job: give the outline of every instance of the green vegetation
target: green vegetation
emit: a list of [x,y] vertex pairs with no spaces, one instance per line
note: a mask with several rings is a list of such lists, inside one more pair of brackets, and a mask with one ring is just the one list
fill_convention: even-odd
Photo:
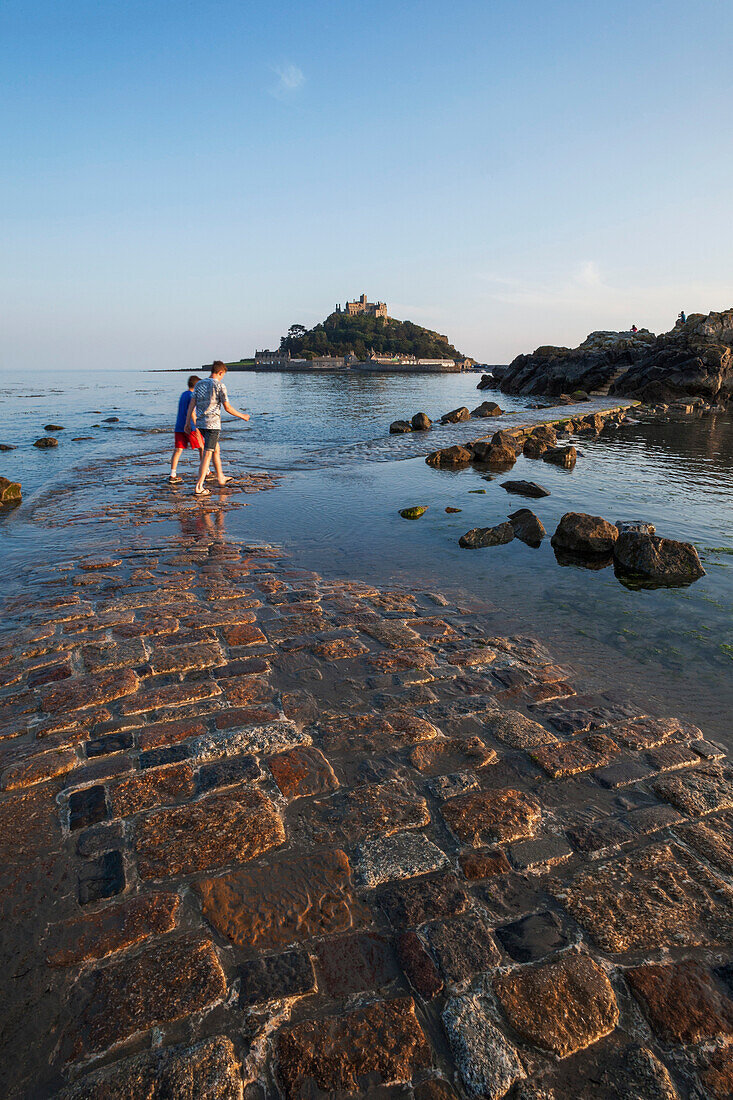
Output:
[[366,359],[372,350],[379,355],[413,355],[419,358],[447,358],[458,360],[465,358],[446,338],[411,322],[380,318],[362,314],[353,316],[335,312],[309,331],[300,325],[292,325],[280,344],[281,351],[290,353],[294,358],[313,358],[325,355],[342,356],[353,352],[361,361]]

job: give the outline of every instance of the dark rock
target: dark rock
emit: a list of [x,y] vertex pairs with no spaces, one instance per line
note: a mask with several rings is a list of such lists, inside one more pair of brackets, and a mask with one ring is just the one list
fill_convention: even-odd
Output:
[[680,542],[638,532],[627,531],[619,536],[614,547],[614,558],[617,568],[621,572],[660,584],[677,585],[689,584],[705,575],[696,548],[690,543]]
[[261,956],[245,963],[239,969],[240,984],[239,1007],[244,1008],[254,1004],[298,996],[302,996],[314,991],[316,985],[313,965],[307,952],[302,949],[294,949],[278,955]]
[[20,502],[22,498],[21,487],[19,483],[12,482],[3,477],[0,477],[0,507],[5,507],[14,505]]
[[107,818],[108,814],[105,790],[103,786],[97,785],[72,793],[68,798],[70,826],[71,831],[96,823]]
[[103,422],[106,423],[115,423],[119,422],[119,418],[115,416],[105,418]]
[[593,392],[610,383],[617,371],[626,369],[642,358],[655,343],[654,335],[645,330],[635,334],[628,332],[593,332],[576,348],[545,346],[538,348],[534,353],[520,355],[513,360],[502,377],[500,387],[505,393],[546,394],[553,395],[560,404],[571,404],[576,400],[569,395],[573,391]]
[[492,388],[497,385],[497,381],[493,374],[488,374],[484,373],[476,387],[478,390],[482,390]]
[[203,792],[233,785],[246,781],[253,781],[261,778],[261,769],[257,758],[253,755],[243,755],[243,756],[227,758],[221,761],[205,765],[198,770],[197,778],[199,791]]
[[505,544],[511,541],[514,537],[514,530],[511,523],[505,522],[494,527],[486,528],[476,528],[469,531],[459,539],[459,544],[462,548],[475,549]]
[[437,922],[429,926],[428,933],[430,944],[437,958],[442,972],[448,982],[460,982],[499,963],[500,959],[499,953],[484,922],[475,914],[467,913],[452,920]]
[[381,933],[366,932],[328,938],[319,942],[315,948],[321,984],[331,997],[344,997],[356,993],[381,989],[395,980],[399,973],[397,962],[390,940]]
[[417,877],[410,880],[385,887],[378,892],[378,900],[392,926],[399,929],[414,928],[429,920],[435,920],[457,915],[465,911],[468,904],[468,897],[463,886],[453,873]]
[[397,420],[392,422],[389,429],[390,434],[404,434],[413,431],[410,422],[403,420]]
[[533,498],[542,498],[550,495],[550,491],[534,482],[521,480],[514,480],[501,483],[502,487],[509,493],[520,495]]
[[617,528],[601,517],[593,516],[583,513],[571,513],[563,515],[551,540],[551,544],[554,549],[582,555],[608,554],[612,552],[618,536]]
[[6,444],[0,444],[0,452],[7,452],[16,449],[14,446]]
[[545,451],[542,455],[542,460],[567,469],[573,469],[576,463],[578,452],[574,446],[551,448]]
[[496,936],[510,957],[517,962],[524,963],[533,961],[567,946],[569,942],[567,931],[558,916],[550,911],[531,914],[495,930]]
[[472,418],[487,418],[502,415],[503,411],[497,403],[490,401],[484,401],[475,409],[470,414]]
[[398,935],[396,945],[398,958],[401,966],[412,988],[421,996],[431,999],[443,990],[443,982],[433,962],[417,934],[411,930]]
[[426,463],[435,468],[459,468],[469,465],[472,459],[472,452],[465,447],[457,445],[433,452],[427,456]]
[[538,548],[546,533],[544,526],[536,515],[529,509],[524,508],[510,514],[509,519],[516,537],[531,547]]
[[491,439],[491,445],[498,447],[506,447],[512,449],[516,454],[521,448],[525,434],[525,430],[520,428],[515,429],[501,429],[494,433]]
[[123,857],[120,851],[113,850],[104,853],[100,858],[88,863],[80,873],[78,887],[78,896],[80,905],[84,905],[115,896],[123,891],[125,886],[125,878]]
[[466,421],[470,419],[470,413],[467,407],[463,406],[444,414],[441,418],[441,424],[456,423]]
[[133,735],[131,730],[108,734],[86,741],[86,754],[88,758],[111,754],[133,748]]
[[124,1097],[188,1097],[195,1095],[208,1100],[233,1100],[242,1096],[241,1071],[234,1046],[229,1039],[219,1036],[188,1048],[167,1048],[129,1058],[85,1076],[61,1094],[64,1100],[118,1100]]
[[445,508],[445,512],[449,514],[459,513],[463,510],[462,509],[449,506]]
[[44,449],[53,448],[58,446],[58,440],[49,436],[47,437],[42,437],[35,441],[33,445],[38,448]]
[[508,469],[516,462],[516,453],[513,446],[499,445],[485,441],[479,441],[473,444],[473,461],[479,463],[486,463],[494,469]]
[[641,521],[618,521],[614,524],[618,528],[619,535],[631,532],[649,535],[655,535],[655,529],[654,525]]
[[424,431],[429,430],[432,426],[432,422],[425,413],[420,412],[413,415],[411,422],[412,431]]
[[50,432],[64,430],[63,426],[54,424],[48,424],[44,426],[44,431]]
[[582,389],[578,389],[573,391],[570,395],[572,399],[576,402],[584,402],[590,400],[589,395],[586,391]]

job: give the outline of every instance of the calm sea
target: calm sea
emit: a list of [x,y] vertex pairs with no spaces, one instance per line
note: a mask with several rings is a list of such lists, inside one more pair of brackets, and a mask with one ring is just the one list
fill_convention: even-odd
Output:
[[[699,723],[709,735],[732,742],[727,720],[733,704],[733,423],[729,415],[663,425],[629,424],[612,436],[579,443],[582,455],[571,473],[520,457],[510,476],[540,481],[552,495],[534,502],[506,494],[502,475],[486,481],[478,471],[440,472],[426,466],[423,455],[430,447],[481,434],[474,426],[438,429],[430,436],[388,436],[389,422],[422,410],[432,417],[456,406],[479,404],[478,375],[376,376],[229,373],[227,382],[232,404],[253,414],[249,424],[228,421],[222,441],[227,468],[270,469],[284,475],[276,490],[247,498],[251,505],[225,515],[225,533],[231,537],[284,543],[295,563],[327,575],[413,584],[483,602],[492,631],[532,633],[548,641],[558,658],[570,663],[579,682],[645,701],[654,712],[683,715]],[[158,452],[160,477],[166,476],[177,397],[185,385],[185,374],[131,372],[70,374],[43,372],[4,377],[0,440],[18,449],[0,454],[0,473],[23,484],[24,504],[0,521],[0,552],[15,579],[41,554],[48,560],[100,538],[99,529],[47,528],[35,513],[50,491],[72,495],[90,460],[109,457],[113,470],[135,476],[136,458]],[[641,519],[655,523],[658,534],[695,542],[708,574],[688,589],[628,590],[609,568],[599,571],[559,566],[547,539],[537,551],[520,543],[474,552],[460,550],[457,538],[469,528],[497,523],[523,504],[538,513],[550,535],[564,511],[585,511],[614,520]],[[417,522],[404,521],[397,513],[407,505],[428,505],[428,512]],[[33,448],[33,441],[43,434],[57,435],[61,446],[48,452]],[[500,396],[506,410],[523,410],[529,402]],[[188,480],[194,472],[193,460],[186,456],[179,469]],[[104,507],[105,479],[99,481],[99,504]],[[48,423],[63,425],[64,431],[44,432]],[[446,514],[446,506],[462,508],[459,514]]]

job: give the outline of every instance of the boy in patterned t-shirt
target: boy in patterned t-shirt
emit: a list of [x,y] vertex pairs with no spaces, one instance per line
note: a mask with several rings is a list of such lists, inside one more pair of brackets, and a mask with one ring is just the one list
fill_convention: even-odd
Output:
[[204,439],[204,444],[197,482],[194,491],[195,496],[207,496],[211,494],[204,484],[212,460],[218,485],[223,486],[233,479],[224,475],[221,463],[219,440],[221,427],[221,408],[233,416],[248,422],[250,418],[249,414],[241,413],[230,405],[226,389],[223,381],[227,368],[223,362],[215,361],[212,366],[210,377],[197,383],[193,391],[189,405],[185,429],[189,431],[195,409],[196,424]]

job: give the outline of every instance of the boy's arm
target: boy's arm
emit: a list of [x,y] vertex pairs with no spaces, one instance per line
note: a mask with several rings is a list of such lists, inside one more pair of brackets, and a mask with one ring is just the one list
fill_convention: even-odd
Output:
[[191,429],[191,423],[195,423],[195,397],[192,393],[188,408],[186,421],[184,430],[187,434]]
[[250,419],[250,415],[246,413],[239,413],[227,400],[223,402],[223,406],[226,412],[235,417],[247,421]]

